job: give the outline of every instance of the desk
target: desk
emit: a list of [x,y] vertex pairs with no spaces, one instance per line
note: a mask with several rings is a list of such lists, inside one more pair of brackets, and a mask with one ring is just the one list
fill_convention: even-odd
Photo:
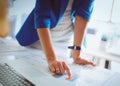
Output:
[[[105,59],[106,61],[106,66],[104,67],[109,68],[111,60],[112,61],[114,61],[120,63],[120,56],[111,54],[106,52],[103,50],[98,49],[94,50],[95,49],[88,49],[83,47],[82,54],[90,55],[90,56],[102,59]],[[108,64],[107,65],[107,63],[108,63]]]
[[89,49],[86,48],[86,50],[84,47],[82,53],[85,54],[89,55],[94,57],[103,58],[110,61],[115,61],[120,63],[120,56],[114,55],[101,50],[97,50]]
[[[120,74],[118,73],[113,72],[102,68],[97,67],[85,66],[77,65],[72,62],[72,60],[65,58],[67,59],[65,59],[61,57],[59,59],[66,61],[70,68],[73,75],[73,79],[75,76],[76,78],[70,81],[65,80],[66,75],[61,76],[63,77],[56,78],[52,76],[51,77],[51,72],[48,70],[47,63],[44,56],[42,51],[34,49],[28,48],[24,48],[20,46],[17,44],[15,40],[13,40],[11,41],[13,42],[15,41],[15,43],[12,43],[10,44],[9,40],[4,40],[4,42],[5,44],[1,44],[0,46],[0,59],[0,63],[7,63],[20,73],[31,81],[38,86],[109,86],[111,84],[114,86],[119,86],[120,84],[120,82],[117,80],[120,80]],[[9,50],[3,48],[6,48],[5,45],[7,46],[12,50]],[[114,76],[115,77],[112,81],[108,81]],[[10,48],[18,46],[17,47],[17,50],[16,48],[12,49]],[[1,49],[5,49],[3,51]],[[115,84],[112,84],[113,82]],[[61,51],[60,53],[62,53]],[[2,48],[1,47],[2,45]],[[107,82],[107,85],[106,84]]]

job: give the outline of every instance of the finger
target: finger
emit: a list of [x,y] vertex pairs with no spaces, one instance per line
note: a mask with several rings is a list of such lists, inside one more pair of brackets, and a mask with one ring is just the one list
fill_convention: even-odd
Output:
[[56,64],[55,62],[54,67],[55,69],[55,73],[59,74],[60,73],[60,69],[57,62]]
[[62,63],[59,62],[58,64],[60,72],[60,74],[63,74],[65,71],[63,67]]
[[80,59],[80,64],[83,65],[90,65],[94,66],[95,65],[91,62],[84,59]]
[[71,79],[71,73],[69,67],[64,63],[66,62],[62,62],[64,68],[68,76],[67,80],[68,78],[68,80]]
[[89,65],[96,66],[94,63],[89,61],[85,61],[84,64],[85,65]]
[[56,74],[59,74],[57,75],[61,74],[60,68],[58,66],[56,69]]
[[91,62],[86,63],[93,66],[97,66],[92,62]]
[[49,68],[51,72],[55,72],[55,67],[52,65],[50,65]]

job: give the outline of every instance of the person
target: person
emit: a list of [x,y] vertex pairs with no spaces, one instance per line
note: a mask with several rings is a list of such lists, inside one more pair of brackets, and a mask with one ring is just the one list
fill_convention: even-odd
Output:
[[9,34],[10,22],[7,17],[8,7],[8,0],[0,0],[0,37],[4,38]]
[[[25,22],[22,26],[16,37],[19,43],[23,46],[31,46],[38,44],[39,39],[41,44],[41,45],[46,57],[47,63],[48,61],[48,66],[51,72],[59,74],[62,74],[66,72],[68,76],[68,79],[70,79],[72,75],[68,66],[65,61],[59,61],[55,52],[53,45],[54,42],[59,43],[61,43],[61,45],[69,46],[70,49],[72,49],[72,53],[73,59],[76,64],[87,65],[93,65],[94,67],[94,63],[91,62],[84,59],[80,57],[80,53],[83,35],[88,22],[89,22],[91,14],[92,13],[94,0],[36,0],[35,8],[32,11]],[[67,45],[71,39],[72,33],[74,33],[73,46],[71,46]]]

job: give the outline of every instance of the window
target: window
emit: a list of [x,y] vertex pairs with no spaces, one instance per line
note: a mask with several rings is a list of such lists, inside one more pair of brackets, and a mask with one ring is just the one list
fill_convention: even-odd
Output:
[[102,21],[105,22],[103,21],[107,22],[120,23],[120,10],[119,12],[120,4],[120,0],[95,0],[95,4],[92,16],[92,20],[97,20]]

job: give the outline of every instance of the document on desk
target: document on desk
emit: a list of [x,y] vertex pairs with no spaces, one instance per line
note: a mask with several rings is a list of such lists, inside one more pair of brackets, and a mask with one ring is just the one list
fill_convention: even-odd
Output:
[[[56,79],[56,78],[49,76],[44,77],[40,78],[38,82],[36,83],[40,83],[40,86],[76,86],[75,83],[72,83],[65,80],[60,79]],[[79,86],[80,86],[80,85],[79,84]],[[82,86],[82,85],[81,84],[81,86]]]
[[[90,66],[85,66],[77,65],[73,63],[71,64],[69,64],[70,70],[71,68],[72,78],[70,80],[66,80],[67,74],[59,75],[55,75],[53,76],[56,80],[66,82],[66,81],[70,83],[74,86],[102,86],[105,82],[106,81],[110,79],[112,75],[113,77],[115,73],[114,73],[110,71],[105,69],[101,69],[96,67],[97,68]],[[50,70],[49,72],[48,69],[45,64],[48,64],[44,61],[46,61],[45,59],[37,60],[37,56],[34,60],[34,57],[31,62],[34,61],[34,65],[36,65],[36,67],[40,67],[43,68],[44,72],[50,74]],[[48,77],[49,79],[51,78],[49,77]],[[120,77],[120,74],[118,74],[119,75]],[[117,84],[116,86],[118,86]]]
[[[60,75],[56,76],[54,76],[55,79],[59,81],[64,81],[62,82],[66,81],[72,84],[75,84],[72,86],[81,86],[79,85],[84,86],[103,86],[103,84],[106,84],[104,83],[108,81],[106,80],[110,80],[113,75],[117,73],[115,73],[110,71],[102,68],[89,66],[85,66],[79,65],[72,63],[70,64],[68,64],[71,70],[72,75],[72,79],[70,80],[66,80],[67,74]],[[46,57],[39,57],[39,55],[38,55],[32,54],[34,55],[30,55],[32,56],[31,59],[27,59],[31,57],[29,56],[25,56],[27,57],[26,60],[35,66],[44,69],[40,71],[42,71],[47,74],[51,76],[47,77],[49,80],[50,78],[52,76],[51,74],[49,70],[48,69],[47,64],[45,58]],[[119,73],[118,75],[120,76]],[[117,83],[119,82],[114,82]],[[25,59],[24,57],[23,59]],[[114,79],[113,81],[115,81]],[[117,84],[116,86],[118,86]]]
[[17,71],[25,77],[32,82],[37,86],[75,86],[74,83],[71,83],[67,81],[64,79],[57,79],[52,76],[52,75],[44,73],[42,70],[41,66],[39,66],[39,67],[34,65],[22,60],[18,60],[14,61],[7,62],[7,64],[8,64]]
[[[73,84],[75,85],[73,86],[119,86],[120,84],[119,79],[120,81],[120,74],[114,73],[105,69],[93,68],[95,67],[87,66],[83,66],[73,65],[69,65],[71,69],[72,75],[72,79],[70,80],[66,80],[68,81]],[[60,80],[65,80],[65,79],[67,76],[68,75],[65,74],[56,76],[54,77]],[[110,85],[109,85],[111,81],[108,80],[112,80],[112,83],[114,84]],[[114,79],[113,77],[114,75]]]
[[109,79],[108,79],[104,82],[102,86],[120,86],[120,74],[118,73],[113,74]]
[[[13,67],[19,71],[22,71],[23,75],[26,74],[25,76],[29,78],[29,77],[33,77],[29,79],[39,84],[44,84],[42,86],[73,86],[119,86],[120,74],[117,74],[105,69],[101,69],[97,67],[87,66],[78,65],[73,63],[70,63],[68,64],[71,70],[72,75],[72,79],[70,80],[66,80],[67,74],[65,74],[52,77],[54,76],[52,76],[50,71],[49,71],[47,63],[44,55],[42,55],[43,53],[39,51],[40,52],[36,52],[36,53],[31,51],[31,53],[21,54],[21,52],[19,56],[19,54],[14,57],[15,56],[7,56],[7,59],[11,61],[9,63],[13,65]],[[45,76],[39,77],[38,76],[40,72],[44,73]],[[19,64],[21,68],[19,70],[18,68]],[[113,85],[108,85],[111,84],[111,81]],[[36,79],[35,81],[33,80],[34,78]],[[28,73],[24,72],[27,71],[28,71]],[[14,60],[15,62],[15,63],[13,62]],[[29,70],[27,69],[28,67],[29,69]],[[28,70],[23,70],[26,69]],[[15,65],[16,64],[18,65]],[[33,73],[35,74],[32,74]]]

